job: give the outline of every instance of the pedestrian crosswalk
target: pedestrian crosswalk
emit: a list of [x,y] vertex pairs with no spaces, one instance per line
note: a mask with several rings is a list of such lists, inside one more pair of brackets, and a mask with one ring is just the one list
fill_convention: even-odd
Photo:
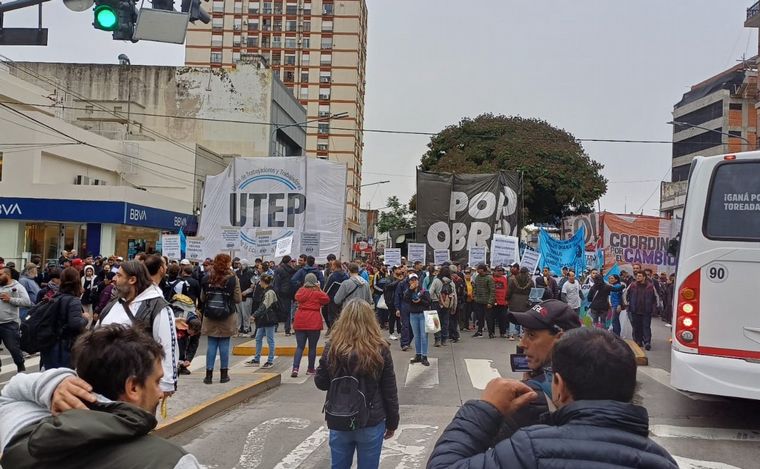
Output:
[[[0,352],[0,361],[1,365],[0,370],[0,388],[6,384],[17,372],[16,366],[7,350],[2,351],[4,352]],[[39,353],[29,358],[25,359],[25,366],[28,371],[39,371],[40,358]]]

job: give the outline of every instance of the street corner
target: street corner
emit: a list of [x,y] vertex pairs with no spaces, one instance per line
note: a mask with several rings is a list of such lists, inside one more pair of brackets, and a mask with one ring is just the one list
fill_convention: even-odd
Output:
[[179,434],[233,407],[280,385],[281,381],[281,375],[276,373],[261,373],[249,374],[235,373],[233,377],[233,383],[245,376],[244,383],[233,387],[225,386],[216,383],[209,385],[203,385],[201,376],[183,380],[182,384],[187,390],[183,393],[181,388],[169,401],[172,405],[169,413],[174,415],[158,425],[152,434],[165,438],[169,438]]
[[[256,343],[254,339],[240,344],[233,347],[233,355],[238,356],[253,356],[256,352]],[[275,356],[295,356],[296,346],[287,344],[288,345],[275,345]],[[317,348],[317,355],[320,357],[324,350],[324,346],[320,345]],[[264,345],[262,348],[262,355],[267,355],[269,351],[268,345]],[[308,354],[308,346],[304,350],[304,354]]]

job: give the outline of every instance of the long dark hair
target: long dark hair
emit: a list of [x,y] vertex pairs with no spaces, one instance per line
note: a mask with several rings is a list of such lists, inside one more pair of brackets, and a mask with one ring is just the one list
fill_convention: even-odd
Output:
[[77,269],[71,267],[67,267],[61,271],[59,292],[69,294],[78,297],[82,295],[82,287],[80,275]]
[[136,290],[136,294],[143,292],[153,284],[151,277],[145,265],[141,261],[131,260],[133,261],[121,262],[120,268],[124,270],[125,275],[128,277],[136,277],[136,282],[135,286]]

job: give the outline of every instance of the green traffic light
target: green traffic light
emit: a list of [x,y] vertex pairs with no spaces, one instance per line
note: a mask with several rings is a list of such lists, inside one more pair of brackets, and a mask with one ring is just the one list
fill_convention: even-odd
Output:
[[118,16],[114,8],[108,5],[98,5],[94,11],[95,18],[94,27],[107,31],[115,31],[118,26]]

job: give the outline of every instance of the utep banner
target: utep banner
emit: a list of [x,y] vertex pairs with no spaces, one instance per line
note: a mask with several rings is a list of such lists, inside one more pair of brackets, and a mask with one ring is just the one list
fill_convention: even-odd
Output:
[[[314,158],[300,157],[258,157],[254,158],[235,158],[222,174],[207,177],[205,188],[199,235],[203,240],[203,251],[205,256],[212,257],[217,253],[230,251],[228,246],[234,245],[235,255],[252,261],[256,256],[257,234],[265,233],[273,254],[278,240],[293,237],[291,253],[300,254],[301,232],[318,233],[320,245],[315,257],[320,261],[325,261],[328,254],[339,254],[344,230],[346,199],[346,169],[344,165]],[[223,232],[239,238],[236,242],[224,239]]]
[[505,171],[489,174],[448,174],[417,171],[417,221],[416,236],[417,242],[426,243],[427,261],[433,262],[432,254],[437,250],[450,250],[451,261],[465,263],[468,259],[468,251],[470,247],[489,247],[494,234],[517,236],[519,232],[518,208],[521,191],[519,173]]
[[604,213],[602,218],[604,263],[605,272],[617,263],[621,270],[632,272],[632,263],[641,263],[644,269],[649,268],[656,272],[673,273],[676,263],[675,258],[667,253],[668,246],[671,236],[672,220],[655,217],[632,215],[619,215],[608,213]]
[[541,256],[539,265],[541,269],[547,267],[556,275],[560,275],[562,267],[570,267],[575,269],[576,273],[580,273],[584,271],[586,267],[585,244],[585,230],[582,225],[570,240],[557,240],[551,237],[545,230],[541,229],[539,235],[538,251]]

